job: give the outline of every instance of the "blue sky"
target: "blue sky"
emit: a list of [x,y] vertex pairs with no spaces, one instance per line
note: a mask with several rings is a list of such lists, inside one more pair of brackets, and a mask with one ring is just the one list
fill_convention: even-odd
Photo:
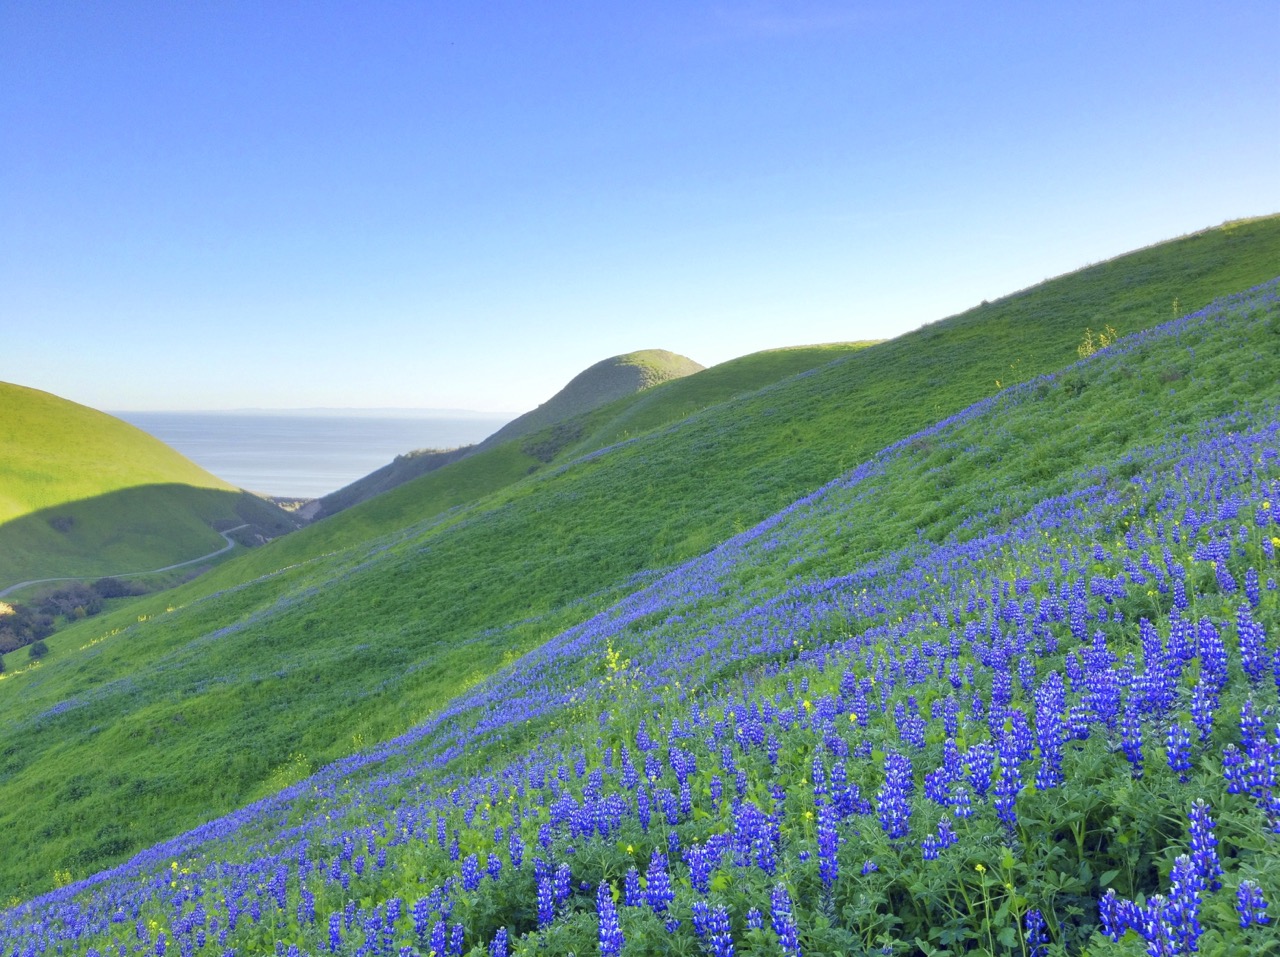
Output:
[[887,337],[1099,259],[1237,217],[1280,211],[1280,10],[1274,2],[1029,4],[760,2],[222,3],[52,3],[8,0],[0,10],[0,377],[106,409],[419,407],[522,411],[546,399],[579,370],[604,357],[641,348],[670,348],[708,365],[757,350],[800,343]]

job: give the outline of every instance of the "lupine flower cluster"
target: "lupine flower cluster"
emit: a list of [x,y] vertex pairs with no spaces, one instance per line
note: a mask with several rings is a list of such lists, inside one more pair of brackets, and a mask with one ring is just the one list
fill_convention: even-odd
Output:
[[[1272,929],[1279,797],[1280,594],[1262,585],[1275,577],[1280,493],[1280,409],[1259,401],[1193,425],[1173,417],[1163,438],[1069,478],[1003,481],[983,449],[1075,448],[1072,427],[1031,436],[1016,415],[1044,401],[1040,381],[973,408],[897,446],[697,560],[644,579],[626,599],[561,634],[450,704],[420,728],[118,867],[9,910],[0,921],[0,955],[119,953],[356,955],[617,953],[668,937],[690,954],[865,952],[873,940],[905,949],[945,925],[961,949],[989,949],[994,932],[1037,955],[1141,937],[1152,953],[1191,953],[1210,939],[1247,949]],[[1180,361],[1188,350],[1226,376],[1247,332],[1280,313],[1274,286],[1120,344],[1078,366],[1102,394],[1126,363]],[[980,491],[941,535],[917,534],[851,557],[840,545],[894,512],[896,490],[910,480],[941,480],[951,462],[972,465]],[[1110,427],[1088,432],[1082,416],[1080,448],[1110,441]],[[1071,910],[1060,904],[1067,883],[1091,905]],[[984,922],[983,908],[1010,915],[1001,929]]]

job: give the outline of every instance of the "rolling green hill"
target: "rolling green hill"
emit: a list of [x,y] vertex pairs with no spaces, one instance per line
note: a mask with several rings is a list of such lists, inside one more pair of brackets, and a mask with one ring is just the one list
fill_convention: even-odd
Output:
[[[24,671],[16,661],[0,684],[0,708],[9,720],[0,732],[0,829],[27,837],[8,846],[0,871],[3,892],[28,892],[49,886],[55,867],[77,877],[305,775],[312,768],[408,729],[511,660],[639,587],[664,567],[707,551],[884,448],[1006,386],[1071,364],[1086,327],[1135,332],[1187,311],[1280,273],[1280,219],[1273,217],[1200,233],[1089,268],[862,350],[575,458],[565,457],[476,501],[477,476],[457,478],[480,457],[458,462],[222,566],[196,582],[54,636],[50,658]],[[913,494],[927,506],[912,521],[944,536],[964,518],[930,495],[927,475]],[[872,552],[892,545],[905,529],[896,521],[857,530],[858,547]],[[447,508],[446,481],[455,481],[465,504]],[[495,449],[519,462],[517,441]],[[1046,460],[1037,467],[1052,471],[1065,463]],[[1077,389],[1070,371],[1061,388]]]
[[540,432],[616,400],[639,393],[656,385],[701,371],[704,367],[691,359],[663,350],[643,350],[599,361],[574,377],[568,384],[545,403],[509,423],[479,444],[481,450]]
[[[562,445],[580,436],[581,428],[577,423],[585,415],[601,406],[639,394],[661,383],[680,379],[701,370],[702,366],[688,358],[663,350],[645,350],[602,360],[580,373],[547,402],[517,418],[477,445],[454,449],[425,449],[398,456],[392,463],[322,498],[315,518],[327,517],[449,464],[526,436],[540,434],[523,447],[527,454],[544,462],[553,459]],[[484,492],[492,490],[487,483],[479,488]]]
[[[405,456],[347,488],[360,490],[362,500],[390,491],[421,474],[436,473],[418,484],[411,495],[383,503],[388,515],[412,515],[416,520],[473,502],[521,480],[547,466],[565,462],[635,434],[675,423],[692,413],[822,365],[871,343],[844,343],[770,350],[731,360],[714,367],[669,380],[563,420],[517,439],[484,449],[478,448]],[[327,508],[319,517],[327,517],[342,509],[330,508],[331,501],[343,502],[346,489],[322,500]],[[397,518],[379,518],[380,527],[392,527]],[[384,514],[384,508],[376,508],[361,518]],[[401,512],[401,502],[410,510]],[[366,528],[362,520],[355,527]]]
[[231,487],[148,434],[113,417],[44,392],[8,383],[0,383],[0,590],[21,581],[50,577],[95,576],[150,570],[213,552],[224,544],[218,531],[249,524],[245,531],[265,537],[279,535],[293,526],[286,514],[269,503]]

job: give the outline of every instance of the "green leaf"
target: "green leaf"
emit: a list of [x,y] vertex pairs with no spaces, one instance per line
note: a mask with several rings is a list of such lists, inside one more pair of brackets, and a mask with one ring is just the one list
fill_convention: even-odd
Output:
[[998,933],[997,938],[1005,947],[1012,948],[1018,945],[1018,934],[1016,929],[1011,926],[1006,926]]

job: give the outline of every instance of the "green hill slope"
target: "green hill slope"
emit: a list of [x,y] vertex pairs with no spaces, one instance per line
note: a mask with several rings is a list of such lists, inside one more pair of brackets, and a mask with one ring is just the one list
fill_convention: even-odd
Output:
[[576,417],[611,402],[643,391],[661,383],[701,371],[704,367],[691,359],[663,350],[644,350],[607,359],[593,365],[576,376],[562,389],[544,404],[512,421],[479,444],[479,450],[491,448],[508,441],[528,436]]
[[[365,535],[395,527],[398,522],[421,520],[473,502],[520,481],[546,467],[565,462],[641,432],[670,425],[702,409],[758,389],[866,347],[869,343],[843,343],[770,350],[735,359],[634,393],[525,436],[481,450],[476,447],[452,452],[426,452],[421,466],[412,461],[419,456],[405,457],[359,481],[364,500],[394,489],[414,478],[409,469],[432,473],[416,484],[413,492],[381,502],[359,516],[311,533],[328,541],[354,541]],[[319,517],[330,517],[334,511],[322,511]]]
[[[43,664],[0,680],[0,709],[11,719],[0,732],[0,828],[31,836],[10,846],[0,868],[0,889],[41,889],[57,867],[78,876],[301,776],[311,768],[413,726],[511,659],[638,587],[658,568],[697,555],[891,444],[995,391],[997,380],[1026,379],[1073,363],[1085,326],[1132,332],[1168,319],[1175,297],[1186,310],[1280,273],[1280,220],[1270,219],[1207,232],[1104,263],[861,351],[578,459],[562,461],[473,504],[441,513],[439,495],[418,497],[424,488],[476,460],[459,462],[223,566],[202,579],[107,620],[79,625],[52,639],[53,654]],[[858,530],[859,548],[875,550],[901,535],[900,522]],[[943,535],[962,519],[937,503],[918,520]]]
[[[1270,576],[1276,565],[1277,401],[1280,397],[1280,280],[1121,343],[1063,372],[1003,392],[898,443],[709,553],[686,563],[515,663],[403,737],[342,761],[270,798],[144,853],[122,868],[7,912],[0,921],[4,952],[19,952],[34,937],[41,955],[123,949],[193,951],[202,933],[239,952],[411,952],[456,921],[462,953],[487,954],[501,927],[514,955],[595,953],[607,894],[631,867],[665,871],[669,925],[648,906],[616,906],[627,953],[702,953],[707,942],[684,916],[715,904],[743,952],[779,952],[775,940],[750,929],[748,910],[793,913],[805,954],[916,952],[946,931],[962,953],[1021,954],[1024,909],[1036,904],[1056,954],[1140,953],[1134,934],[1114,949],[1098,931],[1116,897],[1150,901],[1167,887],[1204,920],[1203,954],[1269,953],[1271,929],[1242,930],[1235,885],[1248,878],[1272,902],[1280,891],[1266,782],[1245,768],[1267,766],[1271,635],[1280,611]],[[1202,801],[1224,887],[1184,891],[1191,858],[1169,865],[1198,835],[1192,803]],[[549,908],[534,855],[570,870],[569,899]],[[74,734],[84,722],[73,704],[42,716],[45,728]],[[927,515],[962,521],[951,535]]]
[[[585,415],[601,406],[636,395],[661,383],[676,380],[700,371],[703,367],[688,358],[662,350],[646,350],[602,360],[580,373],[546,403],[517,418],[477,445],[456,449],[425,449],[398,456],[392,463],[322,498],[314,517],[321,518],[330,516],[452,463],[535,433],[544,433],[543,437],[527,444],[525,451],[534,458],[549,462],[567,441],[580,437],[582,427],[576,423]],[[478,485],[476,497],[497,487],[491,481]]]
[[60,576],[96,576],[153,569],[212,552],[224,544],[217,530],[249,524],[255,534],[277,535],[293,526],[284,513],[269,503],[231,487],[148,434],[116,418],[41,391],[0,382],[0,589],[24,580]]

